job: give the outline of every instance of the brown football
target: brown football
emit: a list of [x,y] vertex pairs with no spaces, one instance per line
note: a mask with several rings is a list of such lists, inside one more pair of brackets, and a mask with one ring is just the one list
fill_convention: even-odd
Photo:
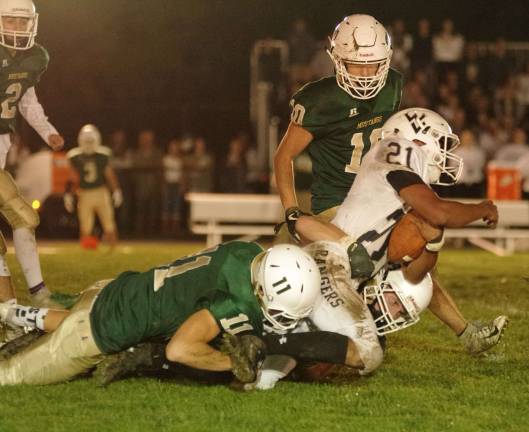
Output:
[[410,261],[419,257],[426,243],[417,224],[426,222],[415,213],[411,212],[403,216],[393,229],[391,233],[388,248],[388,261],[396,263],[401,262]]

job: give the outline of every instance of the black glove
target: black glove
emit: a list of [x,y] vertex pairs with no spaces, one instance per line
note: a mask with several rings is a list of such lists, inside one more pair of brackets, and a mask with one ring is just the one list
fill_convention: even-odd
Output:
[[266,345],[259,337],[252,335],[235,336],[224,332],[220,348],[221,351],[229,356],[232,362],[232,372],[237,379],[243,383],[250,383],[255,381],[257,376],[257,372],[266,356]]
[[351,269],[351,278],[366,277],[370,277],[374,270],[374,265],[367,251],[363,245],[356,242],[351,243],[347,249],[348,256]]
[[288,230],[290,234],[295,240],[296,242],[300,242],[301,238],[296,231],[296,223],[300,216],[305,215],[310,215],[302,211],[299,207],[295,206],[296,207],[289,207],[285,212],[285,222],[287,225]]

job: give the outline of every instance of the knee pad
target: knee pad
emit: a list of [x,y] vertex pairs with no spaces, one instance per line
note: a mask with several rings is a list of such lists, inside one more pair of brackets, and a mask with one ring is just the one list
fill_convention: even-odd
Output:
[[13,229],[22,228],[28,228],[33,229],[37,227],[40,221],[38,214],[25,199],[21,196],[17,187],[13,179],[9,173],[3,170],[0,170],[0,211],[10,225]]

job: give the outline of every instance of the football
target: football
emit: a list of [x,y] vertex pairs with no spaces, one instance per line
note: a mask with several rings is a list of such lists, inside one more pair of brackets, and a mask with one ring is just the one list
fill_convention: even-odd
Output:
[[419,228],[420,223],[427,223],[414,212],[410,212],[403,216],[393,229],[390,235],[388,250],[388,261],[395,263],[408,262],[418,258],[427,242],[423,237]]

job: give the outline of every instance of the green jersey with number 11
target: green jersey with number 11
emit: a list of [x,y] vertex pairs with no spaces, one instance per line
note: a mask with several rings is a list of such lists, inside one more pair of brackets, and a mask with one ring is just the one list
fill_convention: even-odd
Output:
[[245,331],[261,334],[263,316],[251,282],[251,264],[253,259],[264,250],[256,243],[235,241],[219,245],[212,249],[179,259],[171,264],[155,268],[142,273],[134,272],[125,272],[105,287],[97,297],[90,314],[91,326],[95,341],[102,352],[109,353],[121,351],[149,339],[168,339],[194,313],[205,308],[213,315],[221,330],[234,334]]
[[398,110],[402,89],[402,75],[391,68],[385,85],[375,98],[367,100],[354,99],[339,87],[334,76],[324,78],[306,85],[296,93],[291,101],[291,121],[309,131],[314,136],[308,148],[312,163],[313,178],[312,187],[312,211],[317,214],[327,209],[341,204],[346,196],[358,171],[363,157],[380,136],[380,128],[388,117]]

